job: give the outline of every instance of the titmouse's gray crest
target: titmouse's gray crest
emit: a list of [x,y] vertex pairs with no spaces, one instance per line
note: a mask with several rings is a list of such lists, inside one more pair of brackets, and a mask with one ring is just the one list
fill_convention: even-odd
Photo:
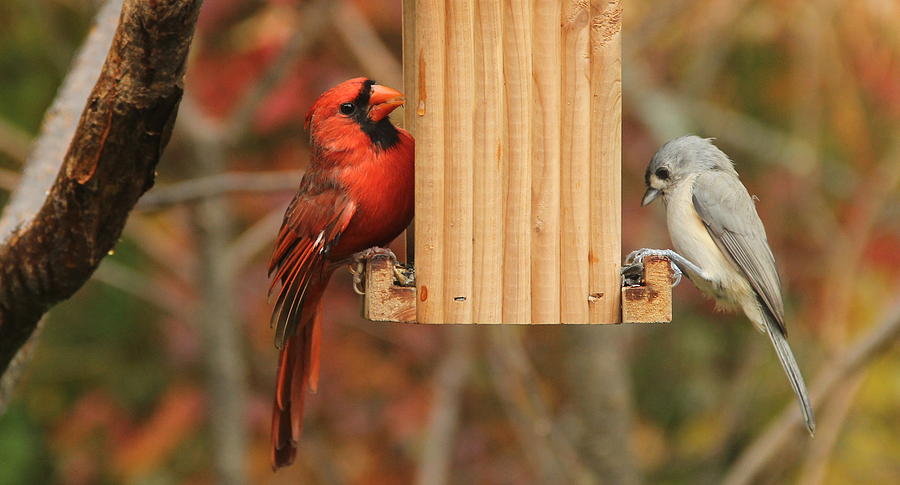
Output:
[[720,170],[738,176],[729,157],[712,143],[713,138],[703,138],[691,135],[673,139],[663,145],[653,156],[645,173],[645,182],[647,190],[642,200],[642,206],[650,203],[657,197],[689,175],[706,170]]
[[788,343],[780,281],[764,227],[756,211],[753,200],[739,179],[731,160],[708,139],[692,136],[684,136],[670,141],[661,147],[651,160],[645,175],[647,189],[641,203],[645,206],[661,195],[665,204],[668,229],[676,251],[640,249],[627,257],[626,262],[639,262],[647,254],[658,254],[668,257],[679,270],[676,274],[684,272],[702,292],[714,298],[721,307],[742,310],[758,329],[770,337],[778,357],[798,398],[809,432],[814,433],[815,423],[803,378]]

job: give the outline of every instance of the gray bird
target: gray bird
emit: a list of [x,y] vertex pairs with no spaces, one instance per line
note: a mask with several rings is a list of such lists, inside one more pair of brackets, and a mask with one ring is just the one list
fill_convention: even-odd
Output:
[[651,159],[645,175],[646,190],[641,204],[645,206],[661,196],[665,204],[670,237],[676,251],[643,249],[634,252],[626,258],[626,264],[640,264],[643,257],[653,254],[669,257],[677,276],[683,271],[701,292],[714,298],[718,306],[727,309],[741,309],[760,331],[768,335],[798,399],[809,433],[814,434],[815,422],[803,378],[787,341],[781,285],[764,227],[756,211],[753,200],[741,182],[731,160],[709,140],[692,135],[669,140]]

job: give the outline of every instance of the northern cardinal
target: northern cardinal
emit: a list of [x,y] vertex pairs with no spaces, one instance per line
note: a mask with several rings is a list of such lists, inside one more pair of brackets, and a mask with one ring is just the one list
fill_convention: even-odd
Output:
[[312,159],[295,196],[286,211],[269,266],[269,276],[273,277],[270,293],[279,283],[281,287],[270,322],[276,331],[275,344],[280,350],[272,425],[272,463],[274,469],[292,464],[301,430],[305,389],[315,392],[318,381],[322,296],[332,272],[355,253],[374,246],[383,246],[400,234],[409,224],[413,215],[414,189],[414,139],[408,132],[393,125],[387,115],[405,102],[402,93],[364,78],[353,78],[323,93],[313,105],[306,118],[305,127],[310,133]]

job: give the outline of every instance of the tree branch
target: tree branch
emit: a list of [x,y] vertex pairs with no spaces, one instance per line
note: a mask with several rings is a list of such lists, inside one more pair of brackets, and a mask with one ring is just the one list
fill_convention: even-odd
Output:
[[[36,180],[27,175],[19,197],[8,208],[4,218],[5,227],[16,227],[0,249],[0,371],[5,371],[14,355],[32,333],[41,316],[54,304],[72,295],[91,275],[101,260],[116,243],[129,213],[140,196],[152,186],[156,164],[169,138],[181,97],[184,68],[201,0],[158,0],[154,2],[127,0],[123,6],[118,26],[99,78],[92,91],[53,185],[42,199],[40,210],[29,221],[22,218],[23,212],[34,206]],[[56,171],[52,160],[39,158],[42,170]],[[49,121],[42,137],[59,137],[67,134],[49,131]],[[39,170],[30,163],[26,170]]]
[[245,192],[263,192],[296,191],[299,181],[303,174],[303,170],[282,170],[263,172],[222,172],[174,183],[156,189],[141,199],[138,208],[145,211],[162,209],[173,205],[197,201],[230,193]]
[[5,120],[0,119],[0,152],[8,156],[16,163],[22,163],[27,159],[31,144],[31,136],[27,133]]
[[443,485],[449,482],[451,458],[454,450],[454,441],[459,422],[462,394],[472,366],[473,355],[472,346],[473,334],[472,329],[459,326],[450,329],[450,349],[444,357],[434,377],[434,397],[421,455],[421,459],[415,483],[419,485]]
[[549,409],[517,328],[502,326],[490,328],[489,350],[488,355],[493,383],[519,439],[529,465],[534,467],[540,478],[539,483],[568,483],[582,485],[592,485],[598,482],[581,462],[577,452],[555,421]]
[[[896,302],[887,313],[884,319],[838,358],[832,360],[832,364],[820,373],[811,387],[810,396],[815,408],[821,408],[825,402],[833,397],[835,387],[850,377],[892,345],[900,336],[900,302]],[[780,455],[783,448],[795,434],[800,432],[801,418],[799,410],[792,401],[767,428],[740,456],[721,482],[726,485],[745,485],[750,483],[767,464]]]
[[585,466],[600,483],[631,485],[640,483],[638,472],[632,456],[631,436],[632,416],[631,390],[628,373],[628,360],[624,350],[627,328],[623,327],[604,329],[589,325],[575,325],[565,327],[566,387],[575,411],[575,425],[570,435],[580,457]]

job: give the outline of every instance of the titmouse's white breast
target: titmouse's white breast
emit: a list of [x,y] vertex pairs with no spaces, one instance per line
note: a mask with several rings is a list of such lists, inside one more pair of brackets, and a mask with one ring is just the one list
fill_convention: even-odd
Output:
[[696,281],[696,286],[704,293],[715,298],[722,305],[728,307],[741,307],[746,299],[753,294],[752,289],[738,269],[722,252],[713,240],[695,209],[692,195],[696,174],[689,176],[668,191],[664,198],[666,209],[668,230],[675,250],[704,270],[709,281]]

